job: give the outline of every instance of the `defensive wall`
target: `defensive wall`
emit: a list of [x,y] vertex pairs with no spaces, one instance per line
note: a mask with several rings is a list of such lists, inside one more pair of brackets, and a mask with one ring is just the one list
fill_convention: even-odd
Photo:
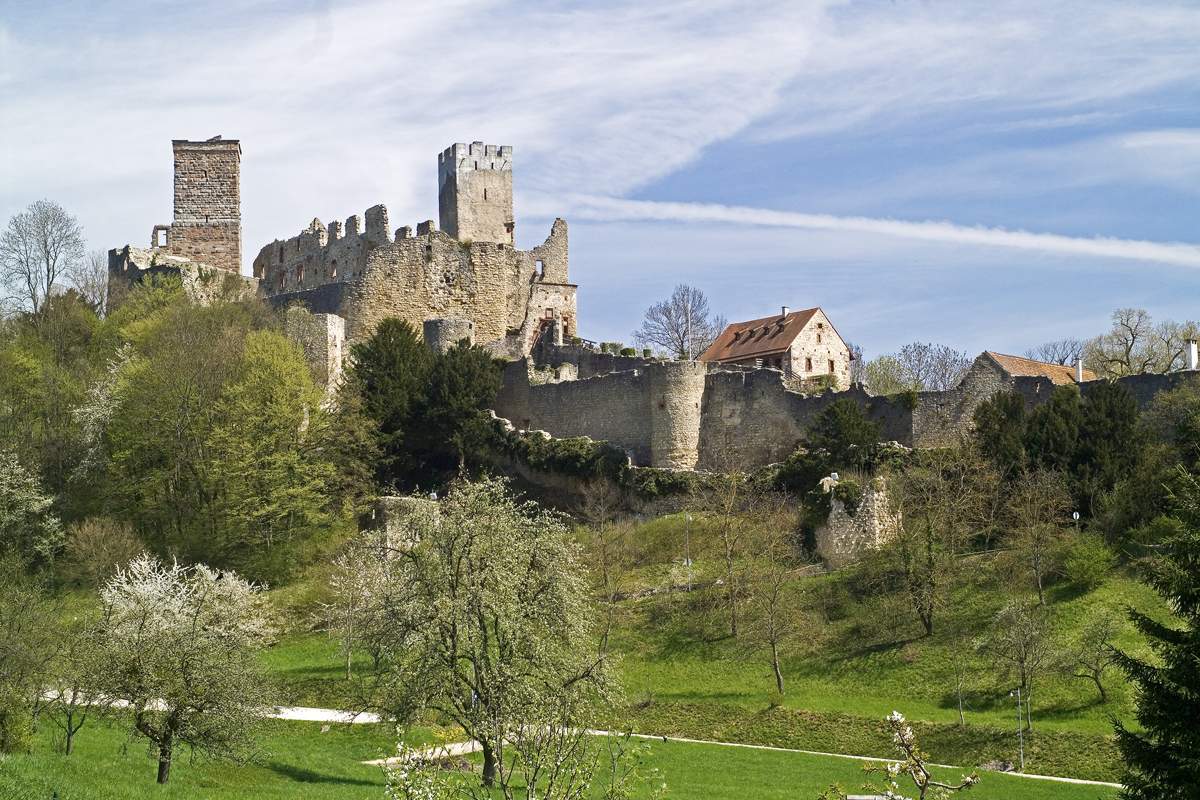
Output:
[[[542,430],[557,438],[584,437],[606,441],[624,450],[635,466],[712,470],[751,468],[784,460],[800,444],[813,420],[834,401],[844,398],[857,402],[867,417],[880,425],[880,439],[918,448],[952,447],[970,432],[976,407],[999,391],[1019,391],[1030,408],[1047,401],[1056,385],[1047,378],[1009,376],[984,357],[977,360],[958,386],[950,390],[876,397],[857,385],[846,391],[808,394],[789,389],[780,370],[726,367],[600,354],[581,348],[541,344],[531,357],[508,364],[495,406],[496,413],[523,430]],[[1118,380],[1143,408],[1157,393],[1173,389],[1197,372],[1178,372],[1165,375],[1138,375]],[[539,370],[553,368],[560,373],[572,366],[578,372],[578,380],[541,380]],[[1084,396],[1103,381],[1090,381],[1079,385]]]

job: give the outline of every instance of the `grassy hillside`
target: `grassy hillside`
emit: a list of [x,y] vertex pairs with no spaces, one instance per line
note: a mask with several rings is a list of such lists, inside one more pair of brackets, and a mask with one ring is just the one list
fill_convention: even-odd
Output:
[[[319,724],[274,722],[263,742],[264,753],[258,763],[242,766],[180,758],[166,787],[154,784],[154,762],[137,742],[129,743],[123,731],[106,726],[86,727],[76,754],[66,757],[50,752],[49,741],[43,737],[33,755],[10,756],[0,762],[0,796],[19,800],[137,800],[141,798],[196,798],[202,800],[232,800],[244,798],[312,798],[316,800],[356,800],[383,797],[384,777],[381,768],[358,763],[388,753],[392,748],[390,726],[333,726],[324,732]],[[653,742],[645,764],[668,784],[668,797],[734,800],[747,797],[747,786],[754,786],[753,797],[760,800],[814,798],[833,782],[855,791],[866,778],[856,760],[698,744]],[[1025,800],[1108,800],[1116,795],[1113,789],[1029,780],[988,773],[970,796],[976,800],[1001,800],[1018,796]],[[957,778],[958,770],[943,770],[946,778]],[[649,784],[636,796],[649,797]]]

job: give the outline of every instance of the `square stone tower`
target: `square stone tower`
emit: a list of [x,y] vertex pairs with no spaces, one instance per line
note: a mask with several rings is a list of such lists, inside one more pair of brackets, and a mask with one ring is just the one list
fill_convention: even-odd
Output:
[[240,205],[240,144],[238,140],[225,140],[218,136],[205,141],[173,140],[174,168],[174,209],[172,225],[164,232],[165,242],[158,240],[160,229],[155,230],[156,246],[165,246],[169,253],[185,257],[215,268],[240,274],[242,257]]
[[513,187],[512,178],[512,146],[487,145],[478,141],[470,144],[458,143],[452,145],[438,156],[440,229],[456,239],[510,244],[514,243]]

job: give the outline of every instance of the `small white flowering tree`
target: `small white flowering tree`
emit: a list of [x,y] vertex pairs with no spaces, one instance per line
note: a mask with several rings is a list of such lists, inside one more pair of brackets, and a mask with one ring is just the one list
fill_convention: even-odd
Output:
[[43,492],[38,475],[24,467],[13,452],[0,449],[0,554],[12,553],[27,561],[50,561],[62,545],[63,531],[61,523],[52,512],[53,498]]
[[249,749],[255,724],[267,712],[266,682],[256,655],[273,634],[265,600],[259,588],[230,572],[219,572],[202,565],[187,567],[176,564],[166,565],[143,555],[115,574],[101,590],[102,612],[100,635],[106,669],[100,683],[104,694],[130,705],[135,733],[145,737],[158,762],[157,783],[167,783],[175,750],[183,743],[200,753],[216,757],[239,757]]
[[[865,771],[884,775],[885,784],[881,786],[867,786],[868,791],[876,792],[888,800],[945,800],[955,793],[975,786],[980,780],[974,772],[962,777],[956,784],[935,780],[929,770],[928,757],[921,749],[911,725],[899,711],[894,711],[885,718],[893,736],[893,741],[903,757],[900,761],[864,765]],[[839,787],[833,786],[820,796],[820,800],[844,800],[847,796]],[[904,776],[912,780],[916,794],[910,798],[900,784]]]

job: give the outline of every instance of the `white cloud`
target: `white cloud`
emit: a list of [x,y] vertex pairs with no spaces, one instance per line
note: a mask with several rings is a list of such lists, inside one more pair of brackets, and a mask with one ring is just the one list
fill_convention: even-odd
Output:
[[968,227],[944,221],[914,221],[792,212],[770,209],[712,204],[645,201],[578,195],[566,199],[572,214],[578,218],[598,220],[641,220],[729,223],[746,226],[765,226],[834,231],[850,234],[877,234],[904,239],[988,248],[1010,248],[1048,253],[1150,262],[1200,268],[1200,244],[1168,243],[1104,237],[1084,238],[990,227]]

